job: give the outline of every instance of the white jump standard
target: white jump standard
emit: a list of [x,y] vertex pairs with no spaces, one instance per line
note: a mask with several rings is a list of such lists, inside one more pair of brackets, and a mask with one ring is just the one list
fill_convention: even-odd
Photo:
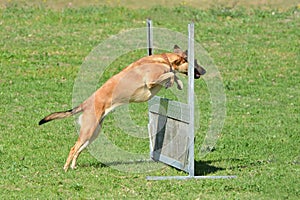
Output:
[[[188,173],[188,176],[147,176],[146,180],[189,179],[195,178],[208,179],[222,179],[235,178],[236,176],[195,176],[194,155],[194,137],[195,139],[194,128],[195,127],[194,116],[195,103],[194,94],[194,23],[190,23],[188,26],[188,61],[189,65],[188,72],[188,104],[167,99],[156,96],[149,100],[149,120],[148,129],[150,141],[150,156],[152,160],[161,162],[179,169]],[[152,21],[147,19],[148,56],[153,54],[153,44]]]

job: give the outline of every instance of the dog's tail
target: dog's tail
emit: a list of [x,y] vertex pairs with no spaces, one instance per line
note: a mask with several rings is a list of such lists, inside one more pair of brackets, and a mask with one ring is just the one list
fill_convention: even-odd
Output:
[[80,112],[84,111],[83,110],[81,106],[78,106],[70,110],[60,112],[56,112],[49,115],[44,118],[43,119],[39,121],[39,125],[41,125],[48,122],[56,119],[60,119],[68,117]]

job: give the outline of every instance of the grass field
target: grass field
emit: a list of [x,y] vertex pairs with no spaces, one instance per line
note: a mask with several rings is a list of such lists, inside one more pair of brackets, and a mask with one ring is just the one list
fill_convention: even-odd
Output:
[[[288,7],[281,4],[264,8],[227,7],[222,4],[201,10],[180,5],[170,8],[165,6],[142,9],[136,9],[114,6],[93,6],[58,9],[53,9],[46,6],[22,6],[6,1],[0,9],[0,128],[0,199],[117,199],[121,198],[154,199],[300,199],[300,193],[300,128],[300,31],[300,6],[293,2]],[[145,27],[146,17],[151,17],[156,27],[166,28],[186,34],[187,24],[194,19],[196,26],[196,41],[202,44],[214,60],[222,76],[227,99],[227,115],[223,130],[214,151],[201,159],[196,156],[196,175],[237,175],[236,179],[225,180],[145,181],[147,175],[184,175],[184,173],[168,167],[153,172],[136,174],[123,172],[104,165],[86,151],[82,153],[78,161],[78,169],[64,173],[62,168],[70,148],[77,138],[72,118],[54,122],[40,127],[36,123],[49,112],[71,109],[73,86],[79,69],[85,58],[94,47],[111,36],[127,29]],[[119,132],[109,117],[103,124],[103,132],[119,146],[129,151],[147,153],[149,144],[147,139],[137,141],[125,133]],[[203,80],[196,82],[196,92],[201,105],[201,127],[197,133],[196,146],[200,146],[209,124],[210,113],[209,95]],[[146,104],[131,108],[133,119],[142,124],[147,123],[147,114],[141,110]],[[109,69],[114,72],[123,67],[121,63],[131,63],[138,54],[121,58]],[[103,78],[108,78],[111,72],[108,71]]]
[[195,7],[201,9],[206,9],[214,7],[226,7],[230,8],[243,7],[251,8],[270,9],[276,9],[285,10],[295,6],[300,2],[297,0],[255,0],[251,1],[247,0],[172,0],[174,1],[162,0],[161,1],[155,0],[151,1],[145,0],[138,0],[140,1],[132,0],[84,0],[86,1],[78,0],[69,1],[63,0],[42,0],[33,0],[29,1],[21,0],[0,0],[0,5],[5,8],[7,4],[15,4],[23,6],[25,5],[36,6],[45,6],[49,8],[56,9],[80,7],[93,6],[101,6],[105,5],[112,6],[120,6],[133,9],[148,8],[155,6],[173,7],[184,6],[188,6]]

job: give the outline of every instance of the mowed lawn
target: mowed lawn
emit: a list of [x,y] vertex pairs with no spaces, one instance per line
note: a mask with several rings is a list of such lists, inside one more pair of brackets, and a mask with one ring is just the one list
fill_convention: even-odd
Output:
[[[0,199],[117,199],[121,198],[154,199],[300,199],[300,193],[300,56],[300,8],[296,4],[287,9],[227,7],[223,5],[202,9],[187,7],[183,4],[170,8],[166,6],[158,6],[146,9],[135,9],[109,6],[67,7],[60,9],[52,9],[40,4],[33,6],[20,6],[13,3],[8,3],[0,8],[0,171]],[[78,161],[78,168],[65,173],[62,169],[69,150],[78,138],[73,118],[52,122],[40,127],[37,122],[50,112],[71,109],[73,88],[79,70],[86,57],[98,44],[119,33],[134,28],[143,28],[148,17],[152,18],[154,27],[166,28],[187,35],[187,25],[192,19],[195,23],[195,38],[206,50],[218,68],[221,75],[226,95],[226,118],[224,126],[214,150],[202,159],[198,154],[211,120],[211,108],[208,89],[203,79],[196,82],[195,89],[200,107],[200,128],[196,134],[196,175],[237,175],[235,179],[203,179],[155,181],[147,181],[145,176],[154,175],[158,176],[187,175],[169,166],[148,173],[129,173],[106,166],[96,159],[87,151],[83,152]],[[119,147],[134,153],[148,153],[149,142],[147,138],[139,139],[120,131],[113,119],[109,117],[103,123],[103,133]],[[102,82],[143,54],[139,51],[121,57],[112,64],[99,82]],[[147,125],[147,103],[130,107],[132,117],[137,124]]]

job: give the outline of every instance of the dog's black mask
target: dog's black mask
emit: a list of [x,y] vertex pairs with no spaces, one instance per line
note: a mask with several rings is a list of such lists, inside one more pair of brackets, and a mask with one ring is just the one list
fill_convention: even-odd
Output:
[[201,66],[197,63],[197,59],[195,59],[194,64],[194,77],[195,79],[199,79],[200,77],[201,76],[205,74],[206,72],[206,70]]

